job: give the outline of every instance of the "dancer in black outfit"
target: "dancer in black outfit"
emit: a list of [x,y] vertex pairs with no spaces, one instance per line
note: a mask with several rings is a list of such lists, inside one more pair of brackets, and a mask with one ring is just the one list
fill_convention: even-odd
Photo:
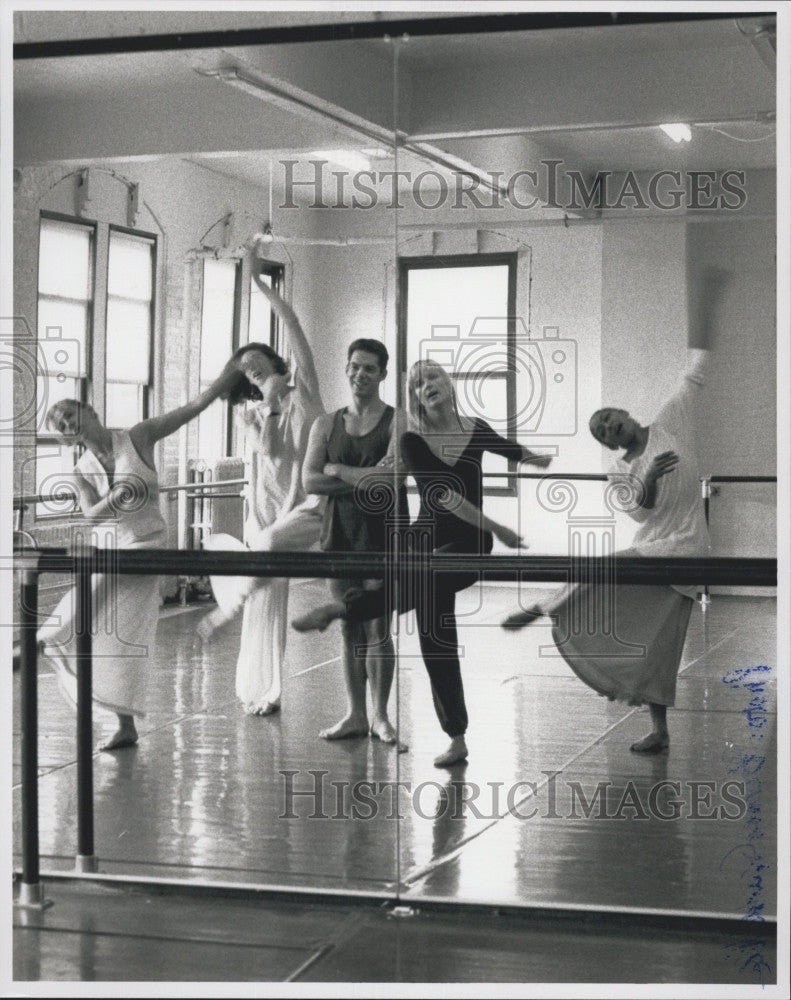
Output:
[[[516,532],[484,516],[482,509],[483,485],[481,463],[485,451],[546,468],[550,457],[534,454],[520,444],[503,439],[482,419],[471,420],[458,415],[452,381],[436,362],[422,361],[415,364],[409,373],[409,412],[416,430],[405,433],[400,440],[403,470],[415,478],[421,498],[420,512],[404,537],[406,550],[411,552],[473,555],[490,553],[494,536],[511,549],[524,544]],[[322,606],[291,623],[301,631],[326,628],[333,620],[364,621],[395,611],[400,614],[416,609],[421,650],[431,682],[433,698],[440,724],[451,739],[449,747],[433,761],[437,767],[447,767],[468,757],[465,735],[468,721],[461,675],[455,614],[455,594],[478,580],[477,571],[435,573],[414,579],[408,562],[398,574],[395,586],[373,591],[349,590],[340,601]]]

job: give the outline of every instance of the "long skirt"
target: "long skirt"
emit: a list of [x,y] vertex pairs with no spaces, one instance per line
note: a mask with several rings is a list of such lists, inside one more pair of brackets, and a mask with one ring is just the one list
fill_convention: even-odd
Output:
[[693,600],[666,586],[620,585],[610,588],[591,585],[565,587],[543,610],[555,619],[552,632],[557,648],[577,676],[602,696],[632,704],[654,703],[669,706],[675,703],[676,680],[681,660]]
[[[236,673],[236,695],[247,709],[252,711],[264,703],[277,701],[280,697],[286,645],[289,579],[217,576],[211,578],[212,590],[223,617],[229,620],[243,608],[242,629]],[[323,517],[322,511],[314,505],[304,505],[296,508],[264,530],[251,535],[249,547],[228,534],[211,535],[203,542],[207,550],[260,551],[307,551],[318,545]]]
[[[92,577],[92,684],[94,704],[100,709],[140,717],[144,716],[151,661],[153,657],[160,602],[159,578],[155,576],[137,576],[108,573]],[[44,643],[45,661],[56,670],[61,689],[68,700],[76,706],[76,647],[75,588],[71,588],[64,596],[38,633],[38,639]]]

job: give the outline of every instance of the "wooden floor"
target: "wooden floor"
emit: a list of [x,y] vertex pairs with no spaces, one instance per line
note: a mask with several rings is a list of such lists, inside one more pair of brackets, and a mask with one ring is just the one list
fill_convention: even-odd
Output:
[[[489,586],[460,597],[465,687],[470,717],[469,764],[443,772],[431,760],[444,744],[410,622],[401,623],[399,670],[390,705],[408,752],[399,753],[368,738],[329,744],[317,732],[340,717],[345,707],[337,631],[290,638],[282,713],[265,719],[245,716],[233,693],[239,624],[226,627],[205,650],[193,644],[199,609],[165,613],[160,624],[151,705],[136,749],[95,756],[96,848],[103,883],[71,879],[76,849],[74,719],[49,673],[40,682],[40,838],[46,890],[54,905],[42,913],[15,911],[14,977],[21,980],[271,981],[571,982],[771,983],[777,974],[771,921],[776,915],[775,603],[772,599],[716,597],[704,615],[696,605],[690,624],[667,756],[639,758],[628,745],[648,730],[648,713],[604,701],[579,682],[553,651],[545,627],[505,634],[498,622],[516,604],[513,590]],[[292,587],[292,614],[316,601],[325,585],[310,581]],[[311,901],[315,893],[355,893],[355,900]],[[19,848],[19,788],[14,789],[14,845]],[[273,888],[301,893],[295,903],[272,895]],[[392,916],[393,906],[410,906],[411,917]],[[447,905],[461,903],[483,907],[472,914]],[[377,960],[364,970],[359,956],[373,954]],[[18,732],[14,768],[18,783]]]

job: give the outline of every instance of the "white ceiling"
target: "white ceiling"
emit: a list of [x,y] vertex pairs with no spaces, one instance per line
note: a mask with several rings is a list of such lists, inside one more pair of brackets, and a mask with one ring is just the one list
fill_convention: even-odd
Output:
[[[306,158],[317,149],[371,147],[370,133],[388,135],[395,118],[402,133],[431,138],[431,145],[485,172],[514,170],[541,157],[555,157],[580,170],[739,169],[774,166],[775,78],[767,64],[768,36],[750,37],[765,25],[757,17],[714,21],[415,38],[396,44],[375,40],[17,60],[14,67],[16,165],[55,160],[86,163],[135,157],[182,157],[232,177],[267,186],[270,161],[288,155]],[[167,32],[217,30],[372,19],[372,12],[154,12],[138,11],[26,11],[15,14],[15,42]],[[253,96],[204,73],[235,66],[281,94]],[[655,126],[665,120],[696,122],[691,144],[675,144]],[[380,18],[436,16],[389,10]],[[401,157],[417,169],[433,161]],[[399,100],[392,101],[396,62]]]

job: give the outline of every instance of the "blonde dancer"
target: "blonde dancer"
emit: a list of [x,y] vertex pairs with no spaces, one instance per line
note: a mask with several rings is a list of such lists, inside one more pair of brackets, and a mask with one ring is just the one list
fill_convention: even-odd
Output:
[[[82,445],[85,449],[75,467],[70,482],[77,491],[81,510],[91,528],[91,543],[106,549],[109,534],[115,548],[166,548],[167,530],[159,505],[159,488],[153,453],[155,444],[201,413],[216,398],[228,394],[237,377],[228,365],[218,379],[194,400],[160,417],[143,420],[128,430],[111,430],[105,427],[91,406],[78,400],[64,399],[51,406],[45,421],[65,445]],[[144,716],[151,656],[155,641],[160,600],[158,576],[120,575],[112,572],[92,576],[93,636],[93,700],[97,706],[118,716],[117,730],[98,747],[104,751],[119,750],[136,744],[138,736],[134,718]],[[42,653],[57,672],[61,688],[69,700],[76,703],[76,662],[75,591],[73,587],[62,599],[37,636]]]

